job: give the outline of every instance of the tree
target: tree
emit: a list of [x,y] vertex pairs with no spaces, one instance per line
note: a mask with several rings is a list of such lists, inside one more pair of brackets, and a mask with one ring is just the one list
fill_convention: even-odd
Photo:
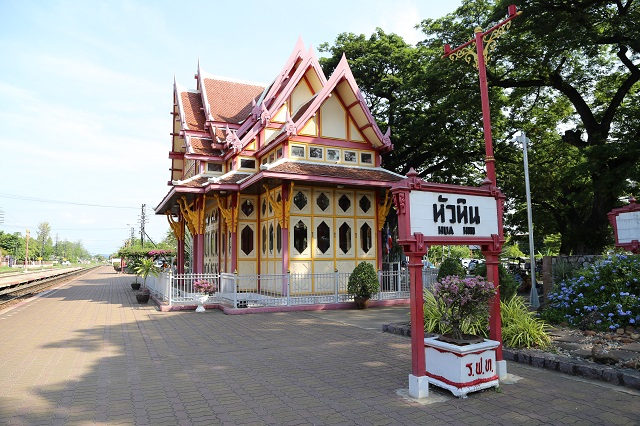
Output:
[[23,259],[25,254],[25,240],[19,232],[11,234],[0,231],[0,249],[2,249],[3,254],[12,256],[16,259]]
[[[36,239],[38,243],[38,249],[39,257],[46,259],[46,247],[47,243],[50,239],[51,227],[48,222],[42,222],[38,224],[37,236]],[[52,254],[50,249],[48,254]]]
[[[488,71],[489,84],[495,88],[503,88],[509,133],[524,129],[538,147],[533,148],[539,157],[532,166],[547,174],[540,188],[532,188],[536,210],[544,217],[541,222],[546,233],[560,232],[562,236],[561,253],[598,253],[611,241],[611,235],[606,214],[619,204],[619,197],[631,194],[640,179],[640,167],[637,159],[640,153],[640,119],[638,103],[640,99],[640,70],[637,65],[640,58],[640,10],[634,0],[622,1],[575,0],[565,1],[532,0],[522,1],[523,13],[495,45]],[[466,1],[456,12],[441,19],[423,21],[421,26],[434,44],[461,41],[476,24],[486,29],[504,16],[508,2]],[[521,225],[523,207],[521,185],[506,178],[505,188],[513,189],[514,206],[518,212],[513,221]],[[517,176],[508,165],[501,172]]]
[[[525,131],[532,141],[530,156],[531,193],[537,236],[561,234],[561,253],[599,253],[612,239],[606,214],[639,187],[640,175],[640,71],[637,64],[640,57],[640,12],[635,1],[564,0],[529,0],[517,2],[524,12],[492,46],[488,70],[492,126],[498,183],[508,197],[505,224],[509,230],[521,232],[526,230],[526,207],[521,149],[512,141],[517,131]],[[320,60],[325,72],[329,72],[344,52],[379,124],[391,126],[395,151],[384,158],[385,166],[403,174],[412,166],[426,179],[437,182],[477,184],[482,180],[484,151],[477,69],[464,61],[442,59],[442,46],[446,43],[457,46],[469,40],[475,27],[488,29],[504,18],[509,1],[465,0],[456,11],[440,19],[424,20],[420,25],[427,38],[415,47],[408,45],[398,36],[378,30],[370,37],[341,34],[333,46],[321,45],[320,50],[330,53],[331,57]]]
[[158,244],[158,248],[167,249],[177,250],[177,247],[178,243],[176,238],[172,230],[168,229],[162,241]]

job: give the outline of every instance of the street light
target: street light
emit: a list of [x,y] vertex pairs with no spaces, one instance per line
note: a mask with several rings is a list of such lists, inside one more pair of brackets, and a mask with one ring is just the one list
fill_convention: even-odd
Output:
[[520,135],[515,138],[518,142],[522,143],[523,147],[524,166],[527,207],[528,226],[529,234],[530,265],[531,277],[530,306],[537,308],[540,306],[537,290],[537,285],[534,248],[533,231],[531,202],[528,163],[528,144],[530,141],[523,131]]

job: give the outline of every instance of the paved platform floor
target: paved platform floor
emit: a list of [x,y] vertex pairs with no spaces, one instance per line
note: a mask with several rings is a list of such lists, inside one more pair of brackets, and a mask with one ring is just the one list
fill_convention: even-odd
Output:
[[516,425],[521,424],[640,425],[640,392],[512,363],[508,363],[509,381],[498,389],[474,393],[464,400],[431,386],[429,398],[419,401],[406,397],[410,367],[410,341],[406,337],[381,332],[379,325],[396,316],[400,322],[406,317],[407,308],[371,309],[365,312],[300,312],[242,315],[226,315],[214,309],[201,314],[190,311],[160,313],[153,305],[138,305],[128,277],[115,273],[112,267],[103,267],[0,314],[0,425],[59,425],[119,424],[162,425],[306,425]]

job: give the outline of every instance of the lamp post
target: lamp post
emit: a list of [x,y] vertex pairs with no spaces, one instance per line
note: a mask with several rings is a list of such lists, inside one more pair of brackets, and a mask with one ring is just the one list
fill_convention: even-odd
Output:
[[[496,183],[495,166],[495,159],[493,154],[491,125],[486,67],[486,63],[489,58],[489,51],[493,49],[496,39],[506,32],[510,25],[513,19],[522,13],[515,5],[510,5],[508,8],[509,17],[483,33],[480,27],[475,28],[474,38],[462,45],[452,50],[449,44],[445,44],[444,49],[444,57],[448,57],[452,60],[464,58],[468,64],[473,57],[475,65],[479,72],[479,77],[485,146],[485,161],[487,177],[495,187]],[[475,43],[475,49],[471,45]]]
[[530,302],[530,306],[536,308],[540,306],[537,290],[537,285],[534,248],[531,201],[528,163],[528,144],[530,141],[526,136],[524,132],[521,132],[520,136],[516,137],[516,140],[522,143],[523,147],[524,168],[527,205],[527,213],[529,237],[530,263],[531,279]]

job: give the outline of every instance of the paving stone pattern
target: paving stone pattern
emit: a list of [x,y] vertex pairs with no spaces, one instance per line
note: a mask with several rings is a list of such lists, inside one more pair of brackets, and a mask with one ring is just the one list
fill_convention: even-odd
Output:
[[639,424],[640,392],[509,362],[510,381],[499,388],[471,394],[467,399],[457,399],[447,392],[430,387],[430,397],[418,402],[405,396],[411,364],[410,340],[403,336],[358,327],[310,312],[226,315],[214,309],[201,314],[190,311],[160,313],[153,305],[138,305],[128,277],[117,274],[107,266],[68,283],[58,289],[0,313],[0,425],[86,425],[90,424],[159,425],[301,425],[305,424],[370,425],[504,425],[526,424],[635,425]]

